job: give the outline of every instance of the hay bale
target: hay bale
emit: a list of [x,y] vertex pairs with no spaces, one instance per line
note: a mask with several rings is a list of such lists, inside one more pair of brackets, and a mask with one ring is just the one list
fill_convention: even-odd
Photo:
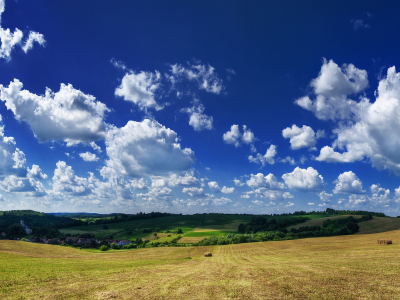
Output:
[[211,257],[212,255],[212,253],[211,252],[207,252],[203,255],[206,257]]
[[378,244],[392,244],[392,240],[390,239],[379,239],[377,240]]

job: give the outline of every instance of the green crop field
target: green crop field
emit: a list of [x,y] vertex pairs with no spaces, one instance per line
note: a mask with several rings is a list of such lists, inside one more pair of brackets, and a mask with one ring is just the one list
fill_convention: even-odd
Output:
[[[398,299],[400,294],[400,283],[398,279],[400,272],[400,230],[385,233],[316,238],[284,241],[254,243],[207,247],[168,247],[100,252],[96,250],[83,250],[67,247],[12,241],[0,241],[0,299],[7,299]],[[393,239],[393,245],[379,245],[376,240],[381,237]],[[214,255],[208,258],[202,255],[208,250]],[[189,251],[192,259],[188,259]]]
[[[97,225],[81,226],[65,228],[60,229],[61,233],[75,235],[86,233],[94,234],[98,238],[105,238],[111,236],[116,239],[126,239],[143,238],[150,239],[149,233],[143,233],[143,229],[152,229],[154,232],[157,227],[162,231],[174,231],[181,227],[184,236],[195,237],[217,235],[223,235],[229,233],[237,233],[238,227],[240,223],[248,223],[253,216],[247,215],[207,214],[199,214],[197,215],[179,215],[148,219],[116,223],[107,224],[108,229],[104,229],[102,224]],[[330,215],[306,215],[311,219],[315,219],[324,218]],[[264,216],[268,219],[273,219],[285,218],[288,216]],[[201,232],[207,232],[207,234],[199,233]],[[293,217],[301,217],[299,216],[290,216]]]

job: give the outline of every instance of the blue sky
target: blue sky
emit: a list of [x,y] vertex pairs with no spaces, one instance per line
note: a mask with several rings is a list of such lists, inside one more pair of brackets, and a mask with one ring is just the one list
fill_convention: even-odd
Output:
[[56,1],[0,0],[1,21],[0,38],[0,112],[2,126],[0,144],[0,209],[31,209],[48,212],[64,211],[113,212],[165,211],[179,213],[223,212],[228,213],[279,213],[299,210],[352,209],[381,211],[393,216],[400,215],[400,77],[395,68],[399,66],[396,1],[383,6],[374,1],[331,2],[309,1],[266,2],[220,1],[99,1],[95,3],[78,1]]

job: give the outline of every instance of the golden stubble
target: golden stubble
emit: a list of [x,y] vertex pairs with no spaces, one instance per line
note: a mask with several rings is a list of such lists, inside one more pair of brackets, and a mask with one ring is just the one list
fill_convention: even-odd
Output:
[[[393,245],[380,245],[376,242],[383,234],[359,235],[305,239],[299,240],[188,248],[180,247],[175,248],[169,247],[107,252],[103,253],[49,245],[42,245],[12,241],[0,241],[0,298],[5,299],[398,299],[400,294],[400,283],[398,279],[400,272],[400,230],[384,233],[384,237],[393,241]],[[212,252],[213,257],[204,257],[204,252]],[[188,249],[192,258],[188,259]]]

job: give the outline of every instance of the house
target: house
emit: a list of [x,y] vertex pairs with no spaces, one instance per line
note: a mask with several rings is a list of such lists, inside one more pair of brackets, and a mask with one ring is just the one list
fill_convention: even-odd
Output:
[[32,233],[32,230],[26,225],[25,225],[23,220],[19,221],[21,222],[21,225],[24,229],[27,235]]
[[119,246],[129,245],[131,243],[130,240],[120,240],[118,243]]
[[75,240],[73,237],[67,237],[66,236],[65,241],[72,242],[72,243],[76,241]]
[[79,238],[78,241],[78,243],[86,244],[91,242],[86,238]]

